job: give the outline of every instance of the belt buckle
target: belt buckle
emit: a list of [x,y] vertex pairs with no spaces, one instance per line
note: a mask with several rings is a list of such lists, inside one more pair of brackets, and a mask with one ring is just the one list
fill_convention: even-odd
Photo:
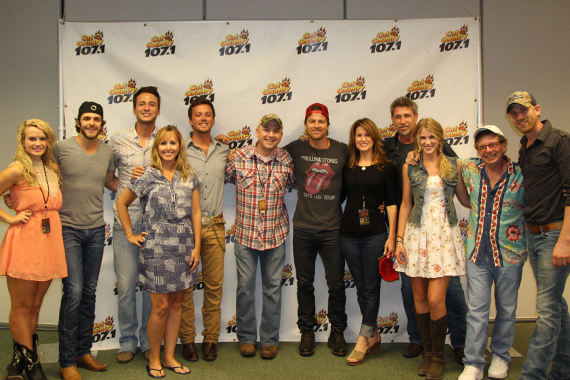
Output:
[[213,222],[213,218],[211,217],[206,216],[202,216],[202,226],[203,228],[207,228],[211,227],[214,223]]

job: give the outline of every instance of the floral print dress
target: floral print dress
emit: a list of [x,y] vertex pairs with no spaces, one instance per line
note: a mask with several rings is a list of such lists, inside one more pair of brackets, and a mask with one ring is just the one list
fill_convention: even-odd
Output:
[[408,223],[406,227],[404,238],[404,245],[408,259],[408,265],[402,265],[396,262],[395,269],[404,272],[410,277],[438,278],[446,276],[459,276],[465,274],[465,255],[462,236],[459,226],[450,226],[446,211],[443,182],[439,176],[430,176],[426,184],[425,201],[422,211],[420,226],[415,226]]

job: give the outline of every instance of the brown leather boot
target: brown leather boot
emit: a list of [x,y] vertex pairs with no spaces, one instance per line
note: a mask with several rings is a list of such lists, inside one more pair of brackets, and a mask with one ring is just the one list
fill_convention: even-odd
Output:
[[420,334],[424,350],[423,353],[423,359],[418,368],[418,375],[425,377],[431,364],[432,340],[430,322],[430,313],[426,313],[422,314],[415,313],[415,317],[416,321]]
[[433,320],[430,321],[432,340],[432,354],[431,356],[432,362],[428,370],[426,380],[438,380],[443,378],[445,366],[445,358],[444,354],[446,333],[447,331],[448,315],[445,316],[435,321]]
[[18,348],[19,346],[14,340],[13,345],[13,357],[11,363],[7,366],[4,378],[6,380],[23,380],[22,373],[24,369],[24,359],[19,349]]

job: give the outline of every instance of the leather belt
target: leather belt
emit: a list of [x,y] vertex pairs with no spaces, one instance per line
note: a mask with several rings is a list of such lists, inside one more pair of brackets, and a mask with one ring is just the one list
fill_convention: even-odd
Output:
[[218,224],[225,224],[225,221],[223,217],[223,213],[213,217],[202,216],[202,226],[203,228],[207,228],[213,225]]
[[555,222],[557,223],[553,223],[542,225],[538,225],[528,224],[529,230],[532,235],[535,235],[540,233],[547,232],[552,230],[561,229],[563,223],[561,222]]

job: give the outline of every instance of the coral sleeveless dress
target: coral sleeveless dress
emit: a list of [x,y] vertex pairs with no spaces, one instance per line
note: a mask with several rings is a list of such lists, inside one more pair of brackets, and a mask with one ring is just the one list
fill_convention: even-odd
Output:
[[[9,188],[15,213],[28,209],[32,210],[32,215],[28,223],[21,223],[14,225],[10,225],[0,247],[0,275],[8,275],[14,278],[37,281],[46,281],[55,278],[67,277],[67,270],[59,211],[62,205],[62,196],[58,186],[55,197],[42,187],[43,195],[38,186],[32,188],[26,183]],[[47,215],[49,219],[51,232],[44,234],[42,228],[42,219],[46,218],[44,198],[48,196],[47,209]]]

